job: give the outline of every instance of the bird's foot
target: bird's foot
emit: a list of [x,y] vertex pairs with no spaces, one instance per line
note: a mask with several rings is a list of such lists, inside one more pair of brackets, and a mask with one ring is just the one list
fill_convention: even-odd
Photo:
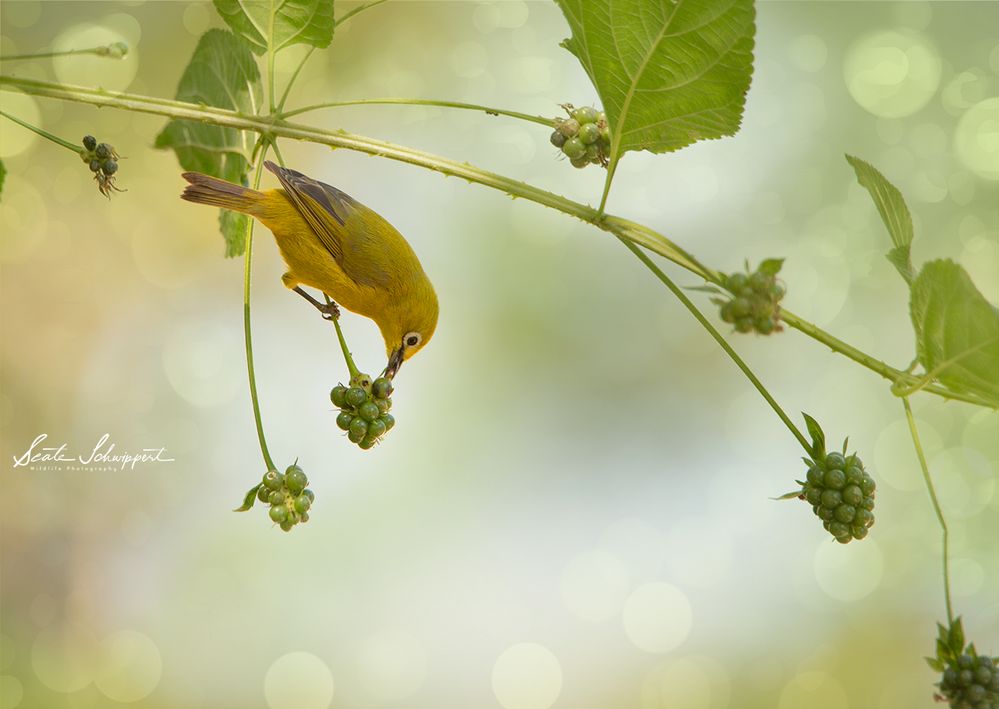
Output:
[[330,321],[339,319],[340,315],[339,307],[324,292],[325,303],[320,302],[300,287],[297,286],[292,289],[304,298],[316,308],[321,314],[324,319]]

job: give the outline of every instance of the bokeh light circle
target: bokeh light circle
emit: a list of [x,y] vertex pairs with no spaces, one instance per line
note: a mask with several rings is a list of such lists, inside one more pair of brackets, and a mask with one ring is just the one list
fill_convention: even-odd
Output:
[[[8,158],[19,154],[29,149],[40,137],[35,133],[9,120],[5,119],[0,122],[0,158]],[[39,107],[34,98],[22,92],[14,90],[10,91],[4,90],[3,95],[3,110],[36,127],[41,124]],[[6,192],[6,184],[3,191]]]
[[810,709],[848,709],[849,703],[847,696],[841,684],[829,674],[819,671],[811,671],[798,674],[785,685],[781,693],[778,709],[802,709],[806,707]]
[[115,701],[125,703],[139,701],[154,691],[158,685],[162,674],[162,659],[156,643],[146,635],[132,630],[125,630],[111,634],[102,642],[98,653],[94,681],[99,690],[109,698]]
[[272,709],[327,709],[332,702],[334,694],[334,681],[328,666],[319,658],[311,653],[298,651],[285,654],[273,662],[267,671],[264,681],[264,692],[268,707]]
[[369,637],[361,643],[358,661],[359,679],[372,701],[377,704],[397,702],[413,695],[419,690],[425,680],[427,671],[427,659],[425,650],[417,639],[407,633],[399,631],[383,631]]
[[60,82],[73,85],[92,85],[95,77],[100,77],[100,86],[106,90],[123,91],[129,87],[138,70],[138,55],[136,44],[141,32],[137,21],[128,14],[119,13],[107,17],[99,23],[87,23],[71,26],[56,37],[51,44],[55,52],[109,45],[120,42],[128,46],[126,57],[115,59],[94,55],[79,55],[57,56],[52,59],[53,69]]
[[819,36],[812,34],[803,34],[791,40],[789,52],[792,63],[798,68],[807,72],[818,72],[825,66],[828,53],[825,41]]
[[33,669],[41,682],[51,690],[68,693],[78,691],[88,686],[93,681],[98,642],[94,634],[87,628],[78,625],[51,626],[41,631],[33,643],[31,656]]
[[980,102],[971,107],[961,118],[955,130],[954,140],[955,152],[962,163],[980,177],[990,180],[999,180],[999,97],[993,97]]
[[494,664],[492,675],[492,685],[495,696],[504,709],[549,709],[559,697],[562,687],[562,673],[561,666],[556,656],[544,646],[533,643],[520,643],[510,647],[501,654]]
[[915,32],[883,31],[863,37],[851,46],[844,61],[844,78],[850,94],[859,105],[874,115],[885,117],[900,117],[910,115],[918,111],[928,103],[938,88],[941,76],[941,60],[935,47],[923,36]]
[[630,577],[627,567],[620,559],[604,551],[598,550],[579,554],[566,565],[562,573],[561,586],[562,599],[568,610],[577,617],[585,621],[600,622],[616,617],[621,611],[630,589]]
[[649,673],[642,686],[641,709],[674,709],[679,706],[685,709],[708,709],[729,706],[730,682],[724,667],[711,657],[687,656],[666,662]]
[[[910,430],[906,420],[900,418],[884,427],[876,440],[874,448],[874,473],[879,483],[884,483],[898,490],[911,491],[923,489],[924,483],[917,459],[914,452]],[[942,447],[942,439],[934,427],[926,421],[916,418],[915,422],[924,451],[932,454]]]
[[630,641],[638,648],[650,653],[662,653],[670,651],[682,644],[689,635],[693,620],[691,607],[689,601],[684,593],[669,583],[659,582],[642,585],[636,589],[625,602],[622,619],[625,632]]
[[820,542],[814,556],[813,567],[816,580],[819,586],[826,594],[835,599],[847,602],[856,601],[870,594],[880,585],[883,575],[883,554],[875,540],[869,538],[861,541],[854,541],[847,545],[842,545],[832,540]]

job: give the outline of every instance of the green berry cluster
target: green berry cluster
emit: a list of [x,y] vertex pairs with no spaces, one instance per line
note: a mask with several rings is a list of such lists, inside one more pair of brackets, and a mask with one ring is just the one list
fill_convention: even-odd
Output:
[[256,496],[260,501],[270,505],[269,518],[285,531],[290,531],[297,523],[306,523],[309,519],[308,512],[314,500],[314,493],[307,488],[308,479],[303,469],[296,463],[289,466],[283,474],[275,470],[270,470],[264,474],[261,484],[256,488]]
[[395,425],[395,419],[389,412],[392,406],[391,397],[393,390],[392,380],[386,377],[380,377],[372,381],[369,375],[359,374],[351,379],[349,387],[339,384],[331,390],[330,397],[333,404],[340,409],[336,422],[337,426],[347,433],[348,439],[365,451],[371,448]]
[[813,511],[823,522],[824,527],[839,542],[845,544],[854,539],[860,540],[867,536],[869,529],[874,524],[875,481],[865,470],[859,457],[854,454],[849,456],[833,451],[814,461],[805,459],[810,466],[804,482],[799,481],[803,486],[800,497],[812,505]]
[[570,118],[555,120],[555,129],[550,137],[551,144],[560,149],[575,168],[582,168],[589,164],[597,164],[607,167],[610,148],[610,135],[606,114],[588,106],[574,108],[570,103],[563,106]]
[[938,635],[936,643],[936,657],[926,657],[929,666],[943,675],[936,685],[941,692],[934,697],[939,701],[946,701],[951,709],[999,709],[999,659],[979,654],[973,642],[966,645],[962,621],[959,617],[950,623],[948,627],[938,624]]
[[785,288],[777,278],[783,259],[768,259],[763,261],[755,271],[750,272],[747,264],[746,273],[735,273],[724,276],[723,286],[728,292],[728,296],[711,299],[720,306],[720,316],[724,322],[732,324],[737,332],[746,333],[754,331],[762,336],[781,331],[779,303],[785,293]]
[[999,709],[999,669],[996,665],[996,660],[986,656],[967,654],[962,654],[956,658],[955,662],[944,670],[939,686],[942,695],[952,709]]
[[118,170],[118,161],[120,157],[112,146],[106,143],[99,143],[92,135],[86,135],[82,141],[84,149],[80,151],[81,158],[89,167],[101,193],[110,198],[111,190],[120,191],[114,184],[114,178]]

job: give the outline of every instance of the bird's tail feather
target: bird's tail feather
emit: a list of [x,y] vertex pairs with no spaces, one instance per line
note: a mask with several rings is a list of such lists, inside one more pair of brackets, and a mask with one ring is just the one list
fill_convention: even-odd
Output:
[[196,172],[186,172],[181,175],[190,183],[181,195],[182,199],[192,202],[220,207],[234,211],[252,214],[255,206],[259,204],[263,198],[263,194],[255,190],[207,175]]

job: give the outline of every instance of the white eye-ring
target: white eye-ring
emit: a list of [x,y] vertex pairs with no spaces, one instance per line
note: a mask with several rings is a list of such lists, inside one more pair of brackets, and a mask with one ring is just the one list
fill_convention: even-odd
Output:
[[418,346],[422,340],[422,335],[417,332],[410,332],[405,335],[403,339],[403,343],[405,347],[410,348]]

